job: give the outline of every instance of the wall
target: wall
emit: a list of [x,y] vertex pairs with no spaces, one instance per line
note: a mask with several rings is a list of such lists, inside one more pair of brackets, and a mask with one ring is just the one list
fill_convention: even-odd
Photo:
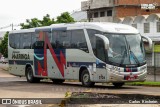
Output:
[[116,12],[116,17],[122,17],[131,16],[146,15],[154,13],[160,13],[160,8],[158,7],[154,10],[146,11],[147,10],[142,10],[141,8],[141,4],[150,4],[157,3],[157,7],[158,6],[160,6],[160,0],[115,0]]
[[115,0],[115,4],[118,5],[132,5],[145,4],[151,4],[156,2],[156,3],[160,4],[160,0]]
[[92,21],[95,22],[113,22],[113,17],[101,17],[97,18],[92,18]]
[[89,5],[90,7],[90,9],[96,9],[106,7],[113,7],[114,3],[114,0],[87,0],[89,1],[85,1],[81,2],[81,7],[82,11],[85,11],[89,9]]

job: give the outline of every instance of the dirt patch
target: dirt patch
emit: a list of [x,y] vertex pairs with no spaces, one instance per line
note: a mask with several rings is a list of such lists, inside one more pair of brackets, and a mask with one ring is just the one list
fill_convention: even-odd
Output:
[[8,66],[4,66],[0,65],[0,77],[16,77],[14,76],[10,74],[9,75]]
[[160,104],[160,96],[143,95],[139,94],[116,94],[102,93],[104,94],[100,93],[93,93],[79,92],[75,92],[71,94],[71,97],[67,100],[67,104]]

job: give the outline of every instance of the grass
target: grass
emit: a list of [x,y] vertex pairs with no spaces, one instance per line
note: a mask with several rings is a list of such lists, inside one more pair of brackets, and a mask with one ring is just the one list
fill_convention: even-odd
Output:
[[150,81],[146,81],[144,82],[137,82],[125,83],[128,85],[141,86],[160,86],[160,82],[154,82]]
[[160,45],[155,45],[154,48],[154,52],[160,52]]

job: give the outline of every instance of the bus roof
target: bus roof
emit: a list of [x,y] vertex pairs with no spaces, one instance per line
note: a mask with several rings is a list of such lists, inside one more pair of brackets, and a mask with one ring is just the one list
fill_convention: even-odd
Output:
[[139,31],[135,28],[131,26],[123,24],[114,23],[106,22],[77,22],[75,23],[68,23],[54,24],[50,25],[52,26],[41,27],[26,29],[14,31],[9,32],[12,33],[20,33],[27,32],[25,33],[30,32],[35,32],[35,30],[46,29],[62,28],[67,27],[65,28],[69,30],[72,29],[84,29],[82,28],[90,29],[94,29],[99,30],[103,32],[114,33],[127,33],[127,34],[131,33],[131,34],[135,33],[139,33]]
[[131,26],[123,24],[116,23],[112,23],[106,22],[100,23],[96,22],[98,23],[88,23],[87,22],[86,27],[89,26],[95,26],[95,28],[98,28],[96,29],[104,32],[115,33],[128,33],[126,34],[130,33],[132,34],[135,33],[139,33],[139,31],[135,28]]

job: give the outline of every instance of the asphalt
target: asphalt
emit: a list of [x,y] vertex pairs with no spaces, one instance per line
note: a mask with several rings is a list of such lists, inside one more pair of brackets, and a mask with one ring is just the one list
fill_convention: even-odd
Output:
[[[50,81],[44,81],[40,83],[33,83],[35,84],[28,83],[26,82],[26,78],[24,77],[20,78],[9,74],[7,70],[6,70],[8,65],[1,65],[0,63],[0,98],[59,98],[61,99],[57,101],[56,105],[48,104],[50,105],[40,105],[38,106],[44,107],[48,107],[59,106],[60,102],[61,104],[66,95],[66,93],[79,92],[97,93],[108,94],[126,94],[126,96],[129,96],[131,94],[140,94],[145,95],[160,96],[160,91],[159,87],[155,87],[139,86],[125,86],[119,89],[115,88],[111,85],[103,85],[99,83],[94,87],[90,88],[82,87],[81,83],[77,82],[66,82],[62,84],[54,84]],[[118,104],[113,105],[103,105],[95,104],[91,106],[94,107],[126,107],[129,105],[125,104],[123,106]],[[148,106],[148,105],[145,106],[141,104],[137,106],[148,107],[160,107],[160,105],[158,104],[156,104]],[[12,107],[12,105],[3,106],[5,105],[0,105],[0,107]],[[81,106],[79,105],[69,105],[69,107],[74,106],[72,107]],[[38,105],[26,105],[31,107],[35,107]],[[83,107],[89,107],[92,105],[86,105]],[[135,107],[132,105],[130,105],[130,107]],[[153,79],[151,76],[150,79]]]

